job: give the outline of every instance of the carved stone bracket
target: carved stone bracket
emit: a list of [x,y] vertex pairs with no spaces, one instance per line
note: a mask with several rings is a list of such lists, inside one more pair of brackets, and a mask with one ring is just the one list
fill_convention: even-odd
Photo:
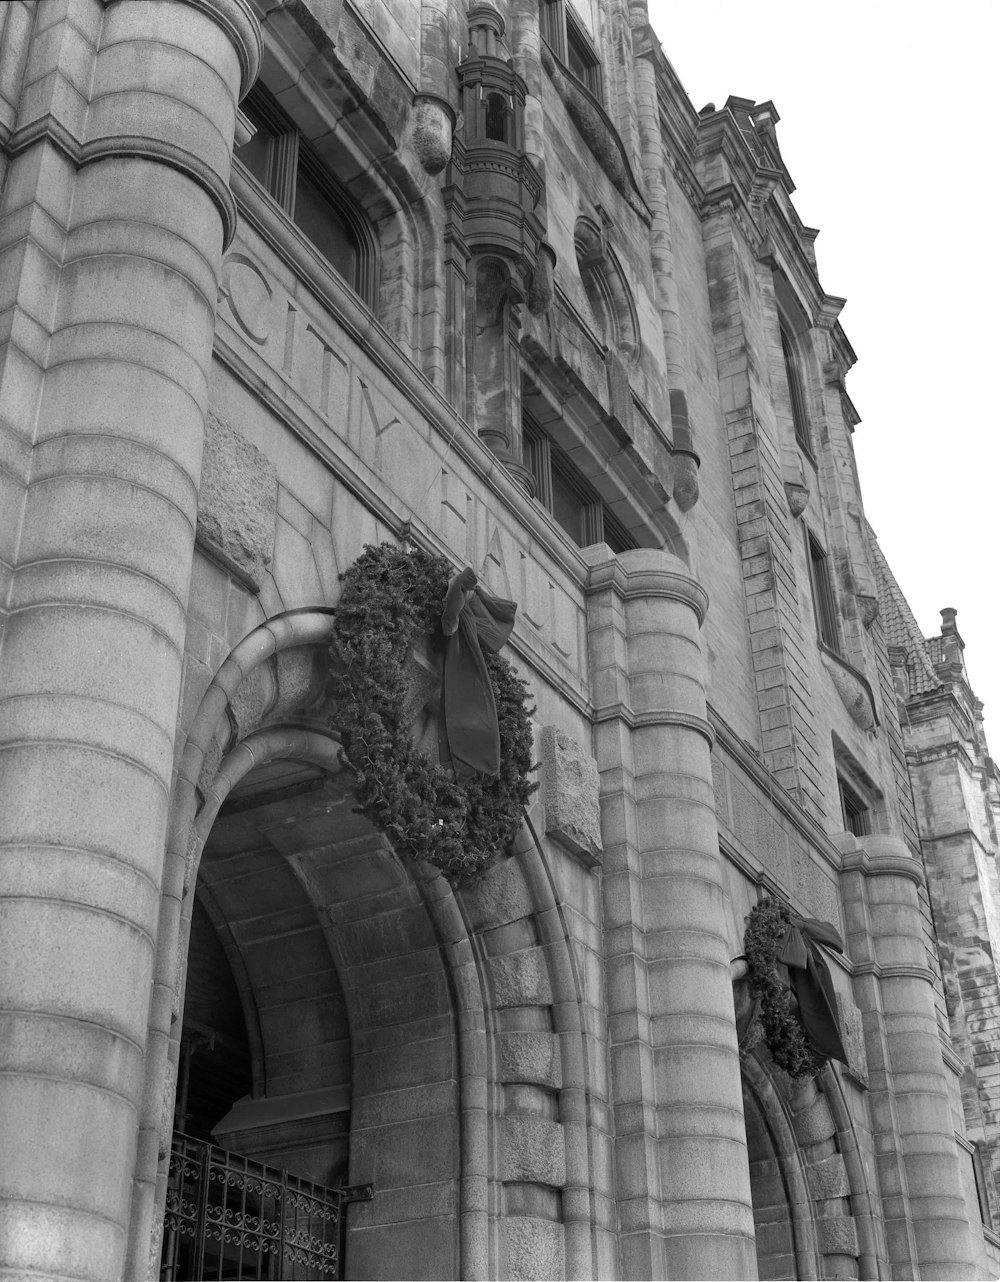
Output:
[[874,594],[859,591],[856,595],[860,615],[864,628],[870,629],[879,615],[880,610],[879,601]]
[[789,511],[793,518],[798,518],[804,510],[807,504],[810,492],[808,487],[803,483],[796,481],[786,481],[784,485]]
[[866,678],[851,665],[821,644],[820,651],[824,666],[829,673],[845,707],[861,729],[873,733],[879,724],[872,690]]
[[574,123],[596,159],[618,192],[641,218],[649,224],[651,215],[633,174],[622,143],[614,126],[597,101],[566,72],[547,47],[542,48],[542,63]]
[[446,100],[436,95],[421,93],[414,96],[410,127],[413,146],[421,165],[429,175],[436,175],[444,169],[451,157],[455,113]]

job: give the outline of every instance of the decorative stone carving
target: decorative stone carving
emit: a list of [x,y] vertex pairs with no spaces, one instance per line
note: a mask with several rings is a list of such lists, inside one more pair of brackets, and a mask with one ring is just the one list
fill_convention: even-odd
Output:
[[856,595],[860,616],[864,627],[869,630],[879,615],[879,602],[875,595],[859,591]]
[[197,541],[221,563],[255,592],[259,592],[272,561],[276,521],[277,477],[274,465],[259,449],[215,413],[210,410],[207,419],[197,523]]
[[544,242],[539,245],[539,251],[535,264],[528,295],[528,307],[532,315],[540,315],[546,312],[551,305],[554,293],[552,273],[556,264],[556,255],[554,250]]
[[547,831],[590,867],[600,863],[602,848],[601,844],[598,771],[595,759],[568,734],[552,726],[545,726],[541,734],[541,779]]
[[431,94],[421,93],[414,96],[411,120],[411,138],[414,149],[423,168],[430,175],[436,175],[444,169],[451,156],[455,114],[451,107],[444,99]]
[[830,674],[844,705],[856,723],[864,730],[873,732],[878,724],[878,720],[871,688],[865,678],[849,664],[824,647],[821,651],[821,658],[826,669]]
[[793,481],[786,481],[784,485],[789,511],[793,518],[798,518],[804,510],[808,502],[810,491],[804,483]]
[[648,220],[649,213],[632,172],[623,146],[616,130],[598,103],[570,76],[566,75],[547,47],[543,46],[542,62],[574,123],[596,159],[618,192],[641,217]]
[[848,1056],[848,1066],[853,1076],[867,1087],[869,1076],[865,1040],[861,1012],[853,1001],[838,993],[837,998],[838,1013],[843,1043]]
[[696,503],[699,496],[698,464],[694,455],[683,453],[676,453],[673,457],[673,495],[674,501],[681,512],[688,512]]

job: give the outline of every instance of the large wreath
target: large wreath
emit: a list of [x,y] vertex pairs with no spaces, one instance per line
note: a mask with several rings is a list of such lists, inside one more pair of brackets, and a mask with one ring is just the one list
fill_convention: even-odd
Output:
[[484,652],[497,709],[500,739],[500,774],[458,779],[418,749],[408,713],[413,649],[420,636],[429,637],[432,649],[442,650],[441,610],[453,570],[443,558],[384,544],[368,547],[344,575],[331,644],[331,681],[345,756],[356,773],[356,789],[361,810],[389,835],[397,852],[429,861],[453,877],[469,876],[496,859],[515,836],[526,805],[538,785],[529,781],[533,742],[526,686],[503,657]]
[[767,897],[757,904],[748,916],[744,942],[744,954],[747,960],[750,996],[760,1001],[760,1019],[765,1039],[775,1063],[794,1078],[813,1076],[825,1061],[811,1047],[798,1014],[798,1006],[794,995],[783,981],[778,969],[778,957],[788,933],[791,917],[788,907],[775,897]]

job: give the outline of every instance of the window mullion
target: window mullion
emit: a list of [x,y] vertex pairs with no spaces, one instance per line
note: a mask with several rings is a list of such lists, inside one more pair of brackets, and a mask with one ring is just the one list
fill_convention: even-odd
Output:
[[299,156],[299,134],[292,130],[279,135],[276,139],[271,170],[271,189],[273,195],[285,212],[291,215],[294,209],[296,176]]

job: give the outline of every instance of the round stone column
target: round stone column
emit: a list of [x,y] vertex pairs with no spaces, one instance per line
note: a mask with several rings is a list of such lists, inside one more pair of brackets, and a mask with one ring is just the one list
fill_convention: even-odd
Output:
[[613,1104],[616,1115],[616,1172],[624,1276],[753,1279],[757,1271],[746,1139],[710,758],[712,734],[707,718],[700,630],[708,598],[680,559],[665,551],[637,550],[591,566],[590,644],[598,762],[602,777],[602,828],[605,844],[605,911]]
[[236,216],[228,184],[237,101],[257,73],[260,31],[245,0],[68,1],[65,22],[48,28],[30,56],[41,61],[60,46],[90,66],[76,81],[90,86],[87,112],[60,114],[70,97],[55,95],[43,128],[20,142],[14,165],[28,167],[48,151],[68,155],[61,258],[45,321],[49,331],[0,668],[0,1004],[2,1010],[0,1274],[22,1278],[69,1277],[105,1282],[123,1275],[178,700],[219,268]]
[[972,1278],[977,1272],[976,1255],[969,1224],[933,989],[934,975],[928,965],[925,930],[917,891],[924,878],[919,864],[901,838],[879,834],[856,838],[856,851],[844,853],[842,878],[855,987],[869,1027],[873,1014],[885,1047],[871,1057],[876,1067],[871,1079],[875,1119],[893,1120],[889,1137],[875,1129],[887,1246],[893,1268],[926,1279]]

